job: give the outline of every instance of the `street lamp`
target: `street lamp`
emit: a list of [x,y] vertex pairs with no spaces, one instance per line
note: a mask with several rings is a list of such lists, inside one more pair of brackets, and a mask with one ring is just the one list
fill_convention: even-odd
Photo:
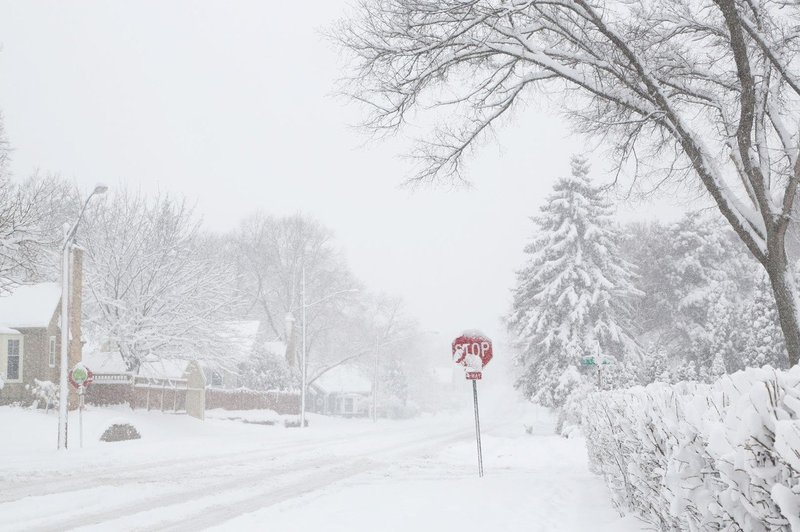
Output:
[[61,305],[61,343],[60,364],[59,399],[58,449],[67,449],[67,444],[68,387],[67,389],[69,328],[69,304],[70,256],[71,246],[74,240],[79,224],[92,197],[103,194],[109,189],[105,184],[97,184],[84,203],[78,217],[72,226],[66,231],[62,251],[62,282]]
[[337,291],[309,304],[306,303],[306,291],[305,268],[303,266],[301,275],[302,279],[301,304],[302,308],[302,350],[301,389],[301,400],[300,427],[305,427],[306,399],[307,375],[307,355],[306,344],[307,316],[306,309],[343,293],[350,293],[359,292],[356,288]]

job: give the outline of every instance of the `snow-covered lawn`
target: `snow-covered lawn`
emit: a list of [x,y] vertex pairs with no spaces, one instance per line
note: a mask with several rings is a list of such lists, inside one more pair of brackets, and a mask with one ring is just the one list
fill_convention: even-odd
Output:
[[[203,422],[184,416],[122,409],[93,409],[85,414],[85,448],[55,452],[56,417],[27,409],[0,407],[0,460],[0,530],[128,530],[195,530],[215,527],[221,530],[333,531],[454,530],[618,531],[630,532],[643,530],[632,518],[621,519],[611,506],[605,485],[587,470],[585,447],[581,439],[567,440],[550,434],[551,420],[540,412],[525,414],[535,426],[534,434],[526,434],[518,411],[498,410],[485,416],[484,449],[486,477],[477,479],[474,434],[471,416],[467,412],[394,422],[311,417],[311,426],[304,430],[221,419],[219,414]],[[142,440],[117,443],[98,443],[97,436],[113,419],[128,419],[142,432]],[[254,420],[273,419],[270,413],[249,413]]]

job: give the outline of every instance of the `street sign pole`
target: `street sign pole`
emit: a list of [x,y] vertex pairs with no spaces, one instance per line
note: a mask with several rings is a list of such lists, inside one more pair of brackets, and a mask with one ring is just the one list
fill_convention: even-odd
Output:
[[82,415],[84,407],[84,399],[86,390],[89,384],[93,382],[93,373],[81,363],[79,363],[69,372],[68,379],[70,383],[76,388],[79,398],[79,444],[82,449],[83,443],[83,430]]
[[84,385],[80,385],[78,389],[79,399],[79,442],[80,448],[82,448],[83,440],[83,433],[82,414],[84,406],[84,399],[85,389]]
[[483,368],[493,359],[492,343],[490,339],[478,331],[467,331],[453,341],[452,346],[453,361],[464,367],[466,379],[472,381],[478,465],[478,473],[481,479],[484,475],[479,412],[477,388],[477,380],[481,380]]
[[482,450],[480,432],[479,409],[478,405],[477,384],[477,380],[472,380],[473,395],[476,433],[478,463],[478,469],[479,477],[483,477],[483,471]]

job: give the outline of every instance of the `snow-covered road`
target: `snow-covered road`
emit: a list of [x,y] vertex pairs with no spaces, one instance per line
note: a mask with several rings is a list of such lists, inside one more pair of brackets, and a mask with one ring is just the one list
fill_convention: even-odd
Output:
[[[486,478],[476,478],[474,430],[467,414],[373,424],[363,420],[312,419],[312,427],[302,431],[216,420],[203,423],[180,416],[152,413],[130,414],[146,435],[142,440],[113,444],[96,444],[62,453],[36,448],[0,448],[5,466],[0,471],[0,530],[197,530],[217,527],[221,530],[336,531],[382,530],[485,530],[489,527],[508,530],[577,531],[589,530],[638,531],[637,523],[621,519],[611,507],[605,486],[587,470],[583,442],[553,436],[545,419],[532,436],[525,433],[521,422],[514,420],[486,421],[484,440]],[[0,422],[33,432],[51,424],[53,418],[20,409],[0,408]],[[102,426],[104,411],[89,414],[88,425]]]

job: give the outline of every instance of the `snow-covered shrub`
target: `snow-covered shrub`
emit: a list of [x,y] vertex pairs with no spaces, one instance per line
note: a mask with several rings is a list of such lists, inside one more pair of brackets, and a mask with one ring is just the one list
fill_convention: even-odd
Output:
[[32,406],[34,408],[44,407],[47,413],[51,408],[56,409],[59,405],[59,388],[57,384],[50,381],[34,379],[34,385],[26,385],[26,389],[30,392],[34,399]]
[[106,442],[114,442],[131,440],[136,439],[140,439],[141,435],[134,425],[130,423],[121,421],[112,423],[103,433],[100,438],[101,441]]
[[724,376],[712,384],[682,382],[672,385],[657,383],[621,391],[599,392],[590,395],[584,403],[583,420],[592,469],[603,476],[619,507],[636,513],[660,530],[672,531],[731,530],[755,532],[800,530],[800,368],[783,371],[767,368],[751,369]]

